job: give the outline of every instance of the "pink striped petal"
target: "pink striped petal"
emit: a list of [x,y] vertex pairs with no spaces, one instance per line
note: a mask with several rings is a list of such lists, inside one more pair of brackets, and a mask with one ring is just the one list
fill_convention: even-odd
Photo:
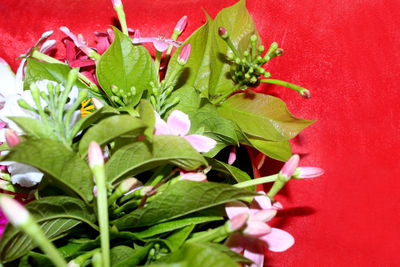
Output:
[[189,132],[191,123],[190,122],[189,116],[181,111],[177,110],[173,110],[175,111],[172,111],[167,120],[167,124],[169,129],[170,129],[171,134],[180,136],[184,136]]
[[225,210],[229,219],[231,219],[236,216],[244,213],[245,214],[249,214],[249,208],[243,203],[239,201],[233,201],[228,203],[227,203],[225,207]]
[[167,135],[171,134],[171,133],[167,124],[164,120],[162,120],[159,114],[155,112],[154,111],[155,115],[155,122],[154,135]]
[[247,226],[243,232],[246,236],[247,235],[255,237],[259,237],[264,236],[270,233],[271,231],[271,227],[267,224],[261,221],[255,221],[249,220],[247,224]]
[[291,235],[285,231],[276,228],[272,228],[270,233],[266,235],[259,238],[260,240],[264,241],[267,245],[269,250],[275,252],[282,252],[286,250],[291,247],[294,243],[294,239],[292,235]]
[[252,261],[254,263],[250,265],[246,265],[246,267],[262,267],[264,263],[264,246],[258,240],[254,239],[247,239],[247,241],[245,249],[243,256]]
[[204,136],[194,134],[196,135],[192,135],[184,136],[184,138],[199,152],[208,152],[216,146],[217,142],[211,138]]

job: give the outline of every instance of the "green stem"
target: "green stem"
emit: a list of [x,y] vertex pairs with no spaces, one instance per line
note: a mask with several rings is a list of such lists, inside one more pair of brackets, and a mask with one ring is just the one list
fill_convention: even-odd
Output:
[[[31,57],[36,59],[42,61],[49,63],[55,64],[59,64],[68,65],[63,62],[56,59],[40,52],[36,50],[32,53]],[[81,73],[78,73],[78,77],[80,81],[86,85],[93,91],[99,93],[101,92],[97,85],[91,81],[85,76]]]
[[212,101],[212,104],[216,105],[223,101],[224,99],[239,89],[242,85],[243,84],[239,83],[237,84],[228,92],[224,94],[218,98],[216,100]]
[[55,266],[60,267],[66,267],[67,265],[66,261],[65,260],[59,253],[53,244],[49,241],[45,235],[42,230],[33,219],[30,215],[26,223],[20,225],[20,226],[24,232],[25,232],[38,244],[41,249],[48,257],[54,264]]
[[278,174],[275,182],[272,186],[267,195],[271,200],[273,200],[275,195],[283,188],[288,181],[286,178]]
[[239,53],[233,44],[230,38],[227,38],[223,40],[227,41],[226,42],[228,46],[232,51],[237,58],[240,58],[240,54]]
[[50,123],[49,123],[47,114],[45,114],[40,101],[40,91],[36,84],[32,82],[30,85],[31,94],[38,111],[38,112],[42,119],[45,125],[48,129],[51,129]]
[[227,225],[225,224],[217,228],[203,232],[197,234],[191,238],[186,241],[188,242],[209,242],[222,237],[226,237],[229,233],[227,230]]
[[115,7],[115,9],[117,13],[118,18],[121,26],[122,31],[125,35],[129,37],[129,34],[127,26],[125,13],[123,8],[122,4],[119,6]]
[[74,113],[81,103],[87,96],[87,90],[83,90],[79,92],[78,98],[72,107],[70,107],[66,116],[65,117],[64,122],[64,126],[67,140],[69,141],[73,139],[74,136],[70,136],[70,126],[69,124],[71,115]]
[[158,77],[157,81],[159,81],[159,77],[160,67],[161,58],[162,52],[157,51],[156,54],[155,62],[154,65],[155,63],[155,68],[157,72],[157,77]]
[[280,85],[291,89],[296,91],[301,94],[303,92],[301,91],[307,90],[307,89],[297,85],[284,81],[273,79],[263,79],[258,82],[263,83],[267,83],[271,84]]
[[[164,59],[165,63],[169,62],[168,61],[173,48],[173,45],[170,44],[168,48]],[[176,41],[180,34],[178,33],[180,32],[178,32],[174,30],[174,31],[171,37],[172,40]]]
[[273,182],[277,180],[278,175],[276,174],[274,175],[272,175],[258,178],[242,182],[232,185],[235,187],[240,188],[248,187],[261,184]]
[[107,192],[107,188],[105,172],[104,165],[97,165],[92,168],[92,171],[96,180],[97,192],[97,200],[98,216],[100,231],[101,245],[103,267],[110,267],[110,249],[109,228],[108,213]]

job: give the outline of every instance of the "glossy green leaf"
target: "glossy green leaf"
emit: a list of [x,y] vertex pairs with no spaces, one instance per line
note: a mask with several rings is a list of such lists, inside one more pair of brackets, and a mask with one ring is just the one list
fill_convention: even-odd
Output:
[[57,140],[57,137],[53,134],[51,130],[47,129],[45,125],[39,120],[27,117],[7,117],[16,123],[26,134],[33,138],[47,138]]
[[180,248],[181,246],[189,236],[195,227],[194,223],[189,225],[176,231],[165,239],[167,240],[170,245],[171,252],[173,252]]
[[254,138],[248,138],[250,144],[248,145],[252,146],[269,157],[277,160],[285,162],[291,157],[292,153],[291,147],[289,141],[271,141]]
[[[48,239],[55,240],[62,237],[72,229],[83,222],[95,228],[97,228],[95,224],[96,219],[93,210],[80,200],[75,198],[63,196],[59,196],[55,197],[47,197],[29,203],[25,206],[43,231]],[[28,251],[36,247],[37,245],[30,237],[16,228],[8,224],[5,229],[0,242],[0,259],[5,262],[11,261],[22,256]]]
[[156,198],[143,208],[134,211],[112,222],[120,229],[126,229],[136,227],[148,226],[171,220],[209,208],[223,204],[230,201],[242,199],[251,196],[255,194],[245,189],[239,189],[229,185],[210,182],[206,183],[202,183],[190,181],[179,181],[171,185]]
[[129,175],[133,176],[149,169],[166,164],[173,164],[184,170],[194,170],[207,164],[206,160],[182,137],[169,135],[158,135],[153,137],[153,141],[152,144],[144,142],[136,142],[123,147],[114,153],[110,160],[106,164],[106,174],[109,181],[115,183],[121,179]]
[[143,261],[148,254],[149,251],[152,246],[153,245],[148,245],[144,247],[139,247],[134,249],[134,250],[129,257],[127,257],[120,261],[116,264],[113,264],[113,267],[121,267],[134,266],[138,265],[141,261]]
[[[45,79],[49,80],[54,81],[61,84],[65,87],[66,86],[68,74],[71,69],[68,65],[62,64],[57,64],[41,62],[40,61],[28,58],[27,61],[25,76],[24,81],[24,88],[29,90],[30,83]],[[78,80],[76,80],[74,84],[76,86],[80,89],[87,89],[86,85],[85,85]]]
[[206,266],[221,267],[232,267],[237,266],[237,267],[241,266],[232,259],[227,254],[215,249],[214,247],[208,246],[208,243],[192,243],[188,242],[179,250],[175,252],[168,258],[167,262],[170,263],[179,262],[183,262],[187,264],[187,266],[194,267],[202,267]]
[[148,89],[150,81],[157,82],[157,74],[151,57],[147,49],[140,45],[133,45],[131,38],[125,35],[117,29],[114,28],[115,39],[111,45],[98,61],[96,72],[99,83],[105,92],[109,95],[113,95],[110,89],[111,85],[115,85],[126,94],[131,92],[131,87],[134,86],[136,90],[136,94],[132,96],[131,101],[132,105],[136,105],[139,101],[142,95],[144,89]]
[[140,238],[146,238],[150,237],[175,230],[185,227],[189,225],[194,225],[212,221],[222,220],[223,218],[224,217],[216,216],[200,216],[202,217],[193,216],[191,217],[183,218],[158,224],[146,229],[145,231],[135,233],[136,236]]
[[119,245],[121,246],[116,246],[110,249],[110,258],[111,266],[117,265],[118,264],[122,262],[131,256],[136,251],[132,248],[127,246]]
[[211,31],[212,31],[211,38],[211,55],[210,59],[211,74],[209,86],[209,94],[212,96],[225,93],[229,91],[233,88],[234,84],[229,75],[230,65],[225,58],[230,50],[224,40],[218,35],[218,27],[225,27],[227,30],[230,38],[240,54],[241,54],[250,47],[250,36],[255,34],[259,37],[252,17],[248,12],[245,5],[245,1],[242,0],[232,6],[224,9],[219,12],[214,21]]
[[14,161],[31,165],[53,177],[55,182],[60,189],[75,193],[83,199],[88,202],[93,199],[93,180],[91,171],[86,162],[81,159],[72,151],[61,143],[47,139],[38,139],[36,140],[29,140],[21,143],[11,149],[11,151],[1,160],[8,161]]
[[237,123],[242,130],[247,134],[263,139],[274,141],[285,141],[294,137],[302,130],[313,123],[313,121],[306,120],[297,118],[290,113],[287,108],[285,103],[279,98],[268,95],[255,93],[255,94],[242,93],[234,95],[226,100],[218,109],[220,115]]
[[95,141],[101,146],[108,143],[121,135],[128,133],[134,132],[135,135],[138,136],[143,133],[146,127],[145,123],[141,120],[125,113],[124,115],[118,115],[107,118],[103,120],[96,124],[87,131],[82,138],[79,144],[79,152],[83,157],[88,153],[88,149],[89,145],[92,141]]
[[213,21],[209,18],[206,23],[194,32],[174,53],[170,60],[166,77],[167,81],[178,65],[177,61],[179,53],[185,44],[190,43],[191,47],[191,53],[189,58],[184,67],[183,73],[173,81],[177,88],[184,86],[192,86],[195,88],[205,96],[208,96],[208,88],[210,76],[210,57],[211,33],[210,29]]

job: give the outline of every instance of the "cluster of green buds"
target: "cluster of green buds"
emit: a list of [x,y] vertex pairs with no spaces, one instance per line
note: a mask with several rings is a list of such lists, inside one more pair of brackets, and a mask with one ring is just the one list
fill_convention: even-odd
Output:
[[43,123],[45,130],[50,138],[57,139],[67,144],[71,144],[73,139],[79,130],[79,124],[71,125],[73,121],[73,114],[79,107],[81,102],[88,96],[88,90],[80,90],[77,99],[72,104],[69,98],[70,93],[73,89],[77,76],[79,70],[76,67],[69,72],[67,83],[65,88],[61,85],[55,82],[45,80],[47,91],[39,88],[38,85],[41,81],[30,84],[30,91],[34,104],[35,105],[31,105],[21,98],[18,102],[19,106],[25,109],[36,113],[40,118]]
[[113,85],[111,85],[111,91],[113,94],[114,95],[110,96],[111,101],[123,107],[127,106],[131,106],[135,104],[137,104],[133,102],[135,96],[137,92],[136,88],[133,86],[128,90],[127,91],[119,88],[117,86]]
[[164,243],[155,243],[151,249],[149,250],[148,257],[146,263],[146,265],[156,261],[160,259],[161,257],[165,256],[169,253],[169,249],[167,247]]
[[231,72],[231,77],[235,83],[239,83],[246,86],[250,86],[254,85],[258,83],[262,76],[268,78],[271,76],[269,72],[266,72],[263,66],[265,64],[273,58],[277,56],[281,56],[283,53],[283,49],[279,48],[276,42],[272,43],[270,47],[264,56],[262,55],[266,48],[262,45],[257,46],[257,42],[258,38],[255,34],[250,37],[251,49],[244,51],[241,56],[238,51],[233,44],[225,27],[220,27],[218,30],[220,37],[225,41],[232,52],[227,55],[227,59],[232,63]]

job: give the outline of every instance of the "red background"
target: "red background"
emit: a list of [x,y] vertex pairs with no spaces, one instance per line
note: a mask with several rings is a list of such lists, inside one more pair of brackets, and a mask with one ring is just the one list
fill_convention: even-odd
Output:
[[[301,0],[296,1],[278,0],[248,0],[247,5],[266,46],[276,40],[285,50],[285,55],[270,63],[269,70],[275,78],[289,81],[310,89],[313,98],[304,101],[297,93],[274,85],[266,87],[267,92],[278,96],[285,100],[294,115],[318,121],[294,139],[294,152],[302,154],[302,165],[320,166],[326,170],[326,174],[318,179],[291,181],[287,189],[278,197],[287,210],[274,222],[281,228],[292,233],[297,243],[285,253],[266,253],[268,266],[394,266],[400,264],[400,257],[397,249],[400,244],[400,188],[398,160],[400,144],[400,121],[397,114],[400,97],[399,89],[400,79],[400,2],[396,0],[370,0],[358,1],[336,0]],[[52,36],[58,40],[64,37],[58,30],[59,26],[68,26],[72,32],[81,33],[93,45],[94,41],[93,31],[104,31],[116,16],[110,1],[106,0],[22,0],[0,0],[0,55],[16,70],[18,63],[14,59],[32,45],[44,31],[52,29],[57,32]],[[213,17],[224,7],[234,4],[236,0],[188,0],[180,2],[172,0],[140,1],[124,1],[129,28],[140,28],[143,37],[160,33],[170,34],[177,20],[184,15],[188,15],[189,23],[182,40],[206,21],[201,8],[203,8]],[[270,165],[263,169],[265,174],[277,168],[276,163],[268,161]]]

